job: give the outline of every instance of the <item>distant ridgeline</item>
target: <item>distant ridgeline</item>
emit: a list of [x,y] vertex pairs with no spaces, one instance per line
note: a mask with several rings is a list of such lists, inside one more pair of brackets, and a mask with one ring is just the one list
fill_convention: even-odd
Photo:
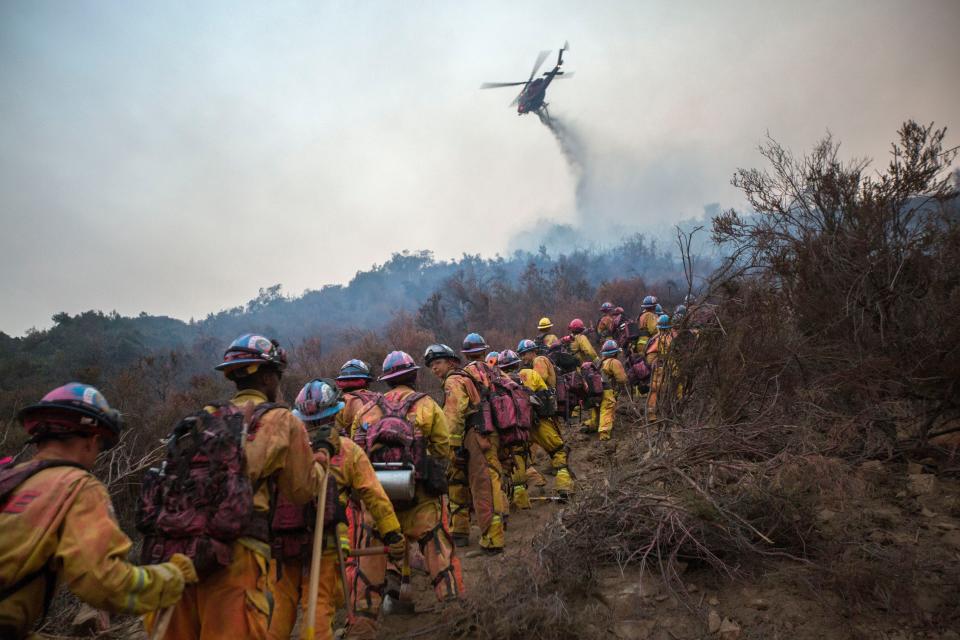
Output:
[[[322,338],[325,346],[332,346],[344,332],[381,329],[400,312],[415,314],[428,299],[434,303],[448,290],[461,290],[457,283],[470,282],[474,288],[511,286],[522,283],[544,289],[541,300],[554,299],[553,287],[589,300],[603,283],[620,279],[641,277],[650,280],[683,282],[683,270],[678,256],[637,234],[606,250],[583,250],[553,257],[543,248],[537,253],[517,251],[509,257],[487,259],[466,254],[458,260],[437,261],[429,251],[395,253],[386,263],[358,272],[348,285],[329,285],[294,298],[282,295],[280,284],[264,289],[247,304],[207,315],[203,320],[186,322],[163,316],[124,317],[114,312],[89,311],[73,316],[63,312],[54,316],[51,329],[30,331],[26,336],[14,338],[0,332],[0,391],[7,394],[38,384],[54,384],[78,377],[92,383],[117,373],[146,356],[179,351],[213,362],[231,338],[248,331],[276,337],[286,346],[295,345],[307,338]],[[536,314],[550,313],[550,309],[535,309]]]

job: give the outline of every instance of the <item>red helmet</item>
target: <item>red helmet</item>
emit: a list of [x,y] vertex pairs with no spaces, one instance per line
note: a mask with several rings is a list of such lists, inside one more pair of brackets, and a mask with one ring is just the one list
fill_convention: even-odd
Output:
[[111,408],[101,393],[92,386],[74,382],[58,387],[44,396],[40,402],[23,408],[18,414],[18,418],[33,441],[44,437],[79,433],[90,435],[99,434],[104,437],[106,448],[112,448],[118,442],[122,428],[122,419],[118,411]]
[[402,351],[393,351],[387,355],[383,363],[382,374],[378,379],[384,381],[400,377],[417,371],[419,367],[410,355]]
[[581,319],[577,318],[571,321],[568,326],[568,329],[570,332],[575,334],[583,332],[585,329],[585,324]]
[[614,315],[622,315],[624,312],[624,308],[619,306],[614,309]]

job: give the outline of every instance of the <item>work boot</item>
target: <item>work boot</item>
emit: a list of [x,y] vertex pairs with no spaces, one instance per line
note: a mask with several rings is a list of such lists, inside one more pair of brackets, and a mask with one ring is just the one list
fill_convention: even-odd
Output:
[[452,533],[452,537],[455,547],[466,547],[470,545],[470,536],[467,534]]
[[599,432],[599,440],[602,441],[609,441],[611,438],[611,434],[609,431]]
[[511,502],[514,507],[521,510],[530,509],[531,505],[526,488],[522,486],[516,486],[513,490],[513,494]]

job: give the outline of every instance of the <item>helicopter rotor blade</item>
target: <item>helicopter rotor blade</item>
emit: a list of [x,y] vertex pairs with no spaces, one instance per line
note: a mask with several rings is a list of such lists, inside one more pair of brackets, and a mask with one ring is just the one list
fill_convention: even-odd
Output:
[[487,89],[514,86],[524,85],[528,83],[522,81],[520,82],[497,83],[495,82],[485,82],[481,84],[480,89]]
[[574,72],[563,72],[561,73],[555,74],[553,79],[563,79],[572,77],[575,75]]
[[532,71],[528,80],[528,82],[532,81],[535,76],[545,60],[550,53],[550,50],[544,50],[539,53]]

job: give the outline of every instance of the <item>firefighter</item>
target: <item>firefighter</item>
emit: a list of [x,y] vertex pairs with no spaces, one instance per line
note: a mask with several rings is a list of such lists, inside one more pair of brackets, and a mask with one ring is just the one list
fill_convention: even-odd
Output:
[[[568,465],[568,449],[559,431],[555,409],[552,415],[536,416],[531,433],[531,441],[542,448],[550,458],[552,467],[556,474],[555,487],[559,497],[567,497],[573,488],[573,480]],[[537,354],[537,346],[530,340],[522,340],[518,346],[519,361],[510,371],[519,367],[518,374],[523,385],[534,394],[543,394],[544,401],[555,407],[556,371],[547,357]]]
[[559,341],[559,338],[549,331],[554,326],[548,317],[542,317],[538,323],[538,336],[535,340],[536,343],[544,348],[549,348]]
[[[270,556],[269,519],[272,503],[271,493],[274,489],[294,504],[304,504],[316,497],[320,478],[306,430],[302,422],[282,405],[266,411],[257,424],[256,431],[244,441],[247,471],[252,485],[257,488],[253,498],[255,516],[242,537],[233,543],[231,564],[215,571],[195,585],[188,586],[180,602],[175,606],[165,638],[172,640],[266,638],[271,607],[268,585],[268,560]],[[276,341],[256,334],[246,334],[234,340],[224,353],[223,361],[215,367],[236,385],[237,392],[230,402],[238,407],[255,406],[265,402],[276,402],[280,389],[280,381],[287,364],[286,354]],[[148,617],[148,627],[152,627],[154,620]]]
[[645,354],[647,342],[657,334],[657,322],[659,315],[656,311],[658,302],[656,297],[652,295],[648,295],[643,300],[641,307],[641,312],[637,319],[637,323],[640,335],[637,341],[636,352]]
[[336,413],[335,424],[342,435],[349,435],[349,430],[356,415],[363,406],[374,399],[377,394],[368,388],[372,378],[369,365],[364,361],[357,359],[350,359],[342,365],[335,380],[336,387],[343,392],[342,400],[345,408]]
[[568,328],[572,336],[570,347],[571,352],[580,360],[581,364],[588,361],[595,361],[597,357],[596,351],[585,334],[586,328],[582,320],[578,318],[570,322]]
[[502,472],[497,450],[492,441],[493,425],[485,420],[482,408],[483,400],[475,382],[460,366],[461,360],[448,345],[435,344],[428,347],[424,355],[425,364],[442,382],[444,393],[444,412],[450,434],[450,444],[452,452],[448,491],[452,532],[455,545],[459,547],[468,546],[470,537],[470,512],[472,508],[481,531],[480,548],[491,554],[503,552],[504,534],[501,513],[506,509],[502,502],[501,476]]
[[596,326],[597,336],[601,343],[606,340],[614,337],[614,333],[618,325],[615,321],[613,316],[613,312],[616,307],[610,302],[603,302],[600,307],[600,311],[601,315],[597,322]]
[[626,372],[618,357],[621,350],[615,340],[606,340],[601,350],[602,363],[601,371],[604,381],[603,396],[599,407],[593,409],[592,416],[601,441],[610,440],[613,428],[618,397],[621,391],[628,383]]
[[[646,410],[647,422],[653,422],[657,420],[658,412],[658,397],[667,381],[667,375],[674,373],[670,353],[676,334],[672,327],[672,322],[668,315],[664,314],[659,316],[657,324],[658,333],[646,345],[646,361],[651,370],[651,377],[650,390],[647,397]],[[679,395],[681,389],[677,389]]]
[[[459,560],[455,555],[452,538],[444,523],[440,496],[446,492],[446,473],[451,453],[449,434],[443,410],[426,394],[415,394],[418,367],[407,353],[395,350],[385,358],[379,380],[390,387],[382,402],[369,405],[355,418],[351,431],[355,438],[375,427],[384,416],[386,406],[406,408],[402,420],[412,426],[425,441],[425,459],[421,461],[423,477],[417,483],[413,505],[398,510],[397,514],[406,544],[416,543],[423,554],[436,596],[442,602],[457,599],[464,590]],[[403,586],[410,582],[409,561],[399,564],[381,555],[360,557],[358,572],[365,584],[356,588],[351,594],[355,618],[347,628],[346,638],[375,638],[379,627],[378,618],[384,595],[398,605],[397,610],[412,610],[412,605]],[[369,513],[365,513],[363,547],[383,546],[385,541]]]
[[174,605],[180,599],[185,583],[196,583],[197,575],[190,558],[175,553],[167,563],[142,566],[130,564],[126,558],[132,543],[118,526],[107,489],[90,473],[98,454],[118,444],[123,422],[95,387],[71,382],[46,394],[41,401],[23,409],[16,415],[38,450],[32,459],[18,465],[0,462],[0,637],[15,640],[27,637],[37,622],[45,616],[58,584],[65,584],[77,597],[94,607],[118,613],[141,614]]
[[[341,436],[333,421],[345,407],[334,385],[324,379],[315,379],[305,385],[296,399],[294,414],[306,424],[317,461],[332,474],[328,482],[336,482],[336,509],[326,508],[342,515],[352,491],[358,495],[366,512],[370,513],[378,531],[382,531],[392,559],[402,561],[405,550],[405,544],[395,512],[364,451],[348,438]],[[269,638],[276,640],[285,640],[289,638],[297,618],[298,604],[305,616],[309,607],[309,564],[312,552],[313,532],[307,532],[310,542],[305,545],[295,545],[291,553],[285,554],[284,536],[275,530],[274,555],[271,574],[271,588],[274,598],[274,607],[269,629]],[[324,535],[315,626],[317,640],[332,640],[333,616],[338,606],[344,606],[337,545],[343,545],[342,521],[326,528]],[[301,507],[308,528],[314,524],[315,512]],[[306,638],[307,623],[301,622],[301,637]],[[293,542],[299,541],[295,534]]]

